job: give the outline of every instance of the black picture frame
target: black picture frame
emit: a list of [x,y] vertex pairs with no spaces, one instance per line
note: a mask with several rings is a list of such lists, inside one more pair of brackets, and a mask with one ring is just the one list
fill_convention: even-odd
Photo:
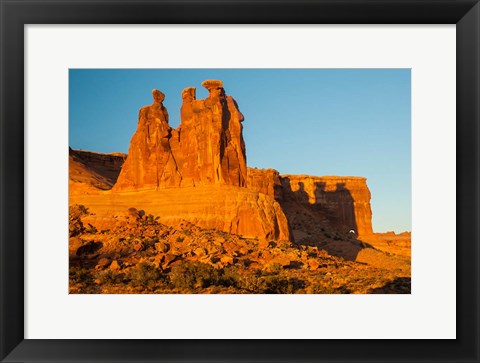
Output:
[[[0,144],[1,148],[0,169],[0,256],[1,260],[0,325],[0,360],[7,362],[135,362],[139,361],[178,362],[315,362],[479,362],[479,168],[480,6],[477,0],[330,0],[224,1],[206,0],[190,1],[126,0],[72,0],[0,0],[1,28],[1,101]],[[24,24],[155,24],[159,23],[208,24],[212,23],[267,24],[456,24],[457,96],[457,168],[456,172],[457,220],[457,339],[453,340],[30,340],[24,339],[24,90]]]

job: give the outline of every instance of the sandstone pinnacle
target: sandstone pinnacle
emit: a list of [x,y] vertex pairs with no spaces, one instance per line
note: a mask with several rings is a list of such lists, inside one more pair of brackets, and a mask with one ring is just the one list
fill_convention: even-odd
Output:
[[115,191],[139,190],[206,185],[229,185],[246,187],[246,153],[242,130],[243,117],[234,99],[225,94],[222,81],[214,80],[206,80],[201,84],[211,92],[206,100],[197,100],[195,87],[187,87],[182,93],[181,123],[177,130],[170,127],[168,111],[162,103],[166,96],[161,91],[154,89],[152,93],[155,102],[140,109],[137,129],[131,140],[128,156],[114,188]]

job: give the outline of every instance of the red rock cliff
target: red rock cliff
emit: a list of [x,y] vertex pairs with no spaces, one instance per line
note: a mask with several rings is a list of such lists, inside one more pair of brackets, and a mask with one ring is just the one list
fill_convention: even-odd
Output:
[[137,129],[131,140],[128,156],[113,190],[120,191],[154,189],[208,185],[230,185],[242,187],[246,185],[246,155],[241,123],[243,118],[234,99],[226,95],[221,81],[207,80],[201,84],[209,91],[209,96],[204,100],[197,100],[195,96],[195,88],[186,88],[182,94],[181,123],[177,130],[170,128],[168,112],[163,105],[165,94],[155,89],[153,93],[154,101],[152,105],[143,107],[140,111]]
[[[320,177],[305,175],[280,175],[275,169],[258,169],[248,168],[248,188],[268,195],[279,202],[293,229],[308,229],[310,225],[319,225],[326,223],[344,232],[353,229],[359,238],[372,235],[372,215],[370,203],[371,195],[364,177],[350,177],[328,176]],[[295,226],[299,213],[304,217]]]
[[371,195],[366,182],[366,178],[360,177],[352,177],[330,176],[319,177],[304,175],[285,175],[281,177],[283,197],[286,199],[293,199],[305,205],[318,206],[325,210],[330,220],[338,225],[343,226],[348,230],[352,229],[359,237],[372,235],[372,215],[370,203]]
[[[182,92],[181,123],[177,130],[170,128],[168,112],[163,105],[165,95],[157,89],[153,91],[154,103],[140,109],[137,129],[131,140],[128,156],[112,191],[112,203],[119,209],[129,205],[156,213],[164,220],[173,225],[186,220],[203,227],[214,228],[246,236],[280,240],[286,240],[290,238],[287,220],[279,204],[271,196],[246,189],[247,179],[246,153],[242,130],[243,117],[235,100],[226,94],[221,81],[208,80],[201,83],[210,93],[205,100],[196,100],[195,88],[187,88]],[[88,195],[81,201],[86,204],[95,205],[99,214],[107,215],[112,212],[109,205],[102,205],[100,199]],[[132,191],[136,191],[134,199],[130,195]]]
[[247,187],[252,190],[268,195],[278,201],[282,198],[282,186],[280,176],[278,171],[274,169],[267,169],[247,168]]

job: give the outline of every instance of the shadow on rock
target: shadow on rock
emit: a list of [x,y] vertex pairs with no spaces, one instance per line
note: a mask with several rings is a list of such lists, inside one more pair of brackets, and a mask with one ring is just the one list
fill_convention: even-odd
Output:
[[92,254],[96,252],[102,248],[103,246],[104,245],[100,242],[96,242],[92,241],[78,248],[77,252],[76,250],[76,255],[79,256]]

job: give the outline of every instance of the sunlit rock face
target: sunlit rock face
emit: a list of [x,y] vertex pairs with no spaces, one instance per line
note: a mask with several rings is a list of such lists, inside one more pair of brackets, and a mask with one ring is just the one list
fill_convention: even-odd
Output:
[[70,171],[70,203],[83,203],[97,213],[98,224],[103,220],[107,225],[111,215],[124,213],[131,207],[146,210],[161,217],[164,222],[171,225],[176,225],[186,220],[199,226],[216,229],[245,236],[277,240],[294,240],[296,234],[322,238],[332,230],[349,233],[352,229],[359,238],[373,235],[371,219],[370,193],[364,177],[320,177],[305,175],[280,175],[277,170],[246,168],[246,151],[242,131],[243,116],[235,100],[226,94],[221,81],[208,79],[201,84],[210,92],[205,100],[196,100],[196,88],[188,87],[182,91],[181,124],[176,130],[169,126],[169,115],[163,103],[165,96],[161,91],[153,90],[153,104],[140,108],[137,129],[131,140],[128,156],[103,155],[71,150]]
[[105,154],[94,152],[75,150],[69,148],[69,193],[81,193],[94,192],[97,190],[110,190],[115,183],[127,155],[119,153]]
[[282,200],[282,196],[283,194],[280,174],[277,170],[273,169],[267,169],[247,168],[248,181],[247,185],[249,189],[268,195],[278,201]]
[[163,104],[166,95],[157,90],[153,90],[154,101],[152,105],[143,107],[139,113],[138,127],[131,140],[128,156],[114,189],[116,191],[141,190],[208,185],[230,185],[242,187],[246,186],[246,154],[242,131],[243,116],[233,98],[226,95],[221,81],[207,80],[201,84],[209,91],[209,96],[204,100],[197,100],[194,87],[187,88],[182,92],[181,125],[175,130],[170,127],[168,113]]
[[[320,232],[325,222],[343,232],[354,231],[358,238],[367,238],[373,235],[372,222],[372,214],[370,202],[371,194],[366,182],[366,178],[360,177],[293,175],[280,175],[275,169],[260,169],[248,168],[248,189],[263,193],[273,198],[279,203],[290,222],[291,227],[295,227],[293,221],[297,220],[298,228],[306,230],[311,226],[319,227]],[[315,231],[311,231],[313,235]]]
[[179,139],[175,143],[174,149],[178,157],[183,186],[209,185],[213,184],[241,186],[246,186],[246,154],[242,131],[242,125],[243,117],[234,99],[226,95],[221,81],[208,80],[201,84],[209,91],[209,96],[204,100],[197,100],[195,96],[195,88],[187,88],[182,92],[181,124],[178,130]]
[[163,101],[166,97],[163,93],[157,90],[152,91],[154,100],[151,106],[142,107],[139,112],[139,117],[137,129],[131,140],[127,158],[123,166],[116,184],[113,189],[117,191],[129,190],[152,189],[177,186],[180,185],[181,177],[170,144],[170,140],[173,135],[173,131],[168,122],[169,118],[167,110],[163,105]]

